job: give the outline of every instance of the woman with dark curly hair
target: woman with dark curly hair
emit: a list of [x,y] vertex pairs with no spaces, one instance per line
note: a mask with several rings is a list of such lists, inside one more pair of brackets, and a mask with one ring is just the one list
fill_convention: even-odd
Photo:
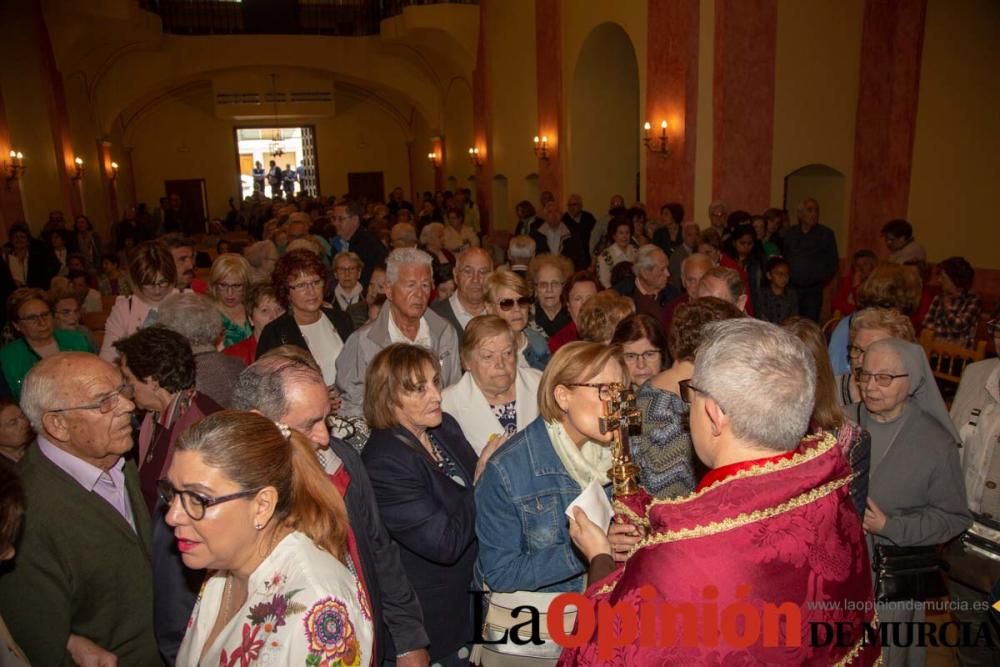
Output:
[[201,571],[185,570],[173,533],[163,520],[168,509],[158,498],[158,482],[165,477],[174,457],[176,445],[182,433],[204,417],[224,409],[214,400],[196,389],[196,361],[187,339],[181,334],[162,326],[154,326],[139,331],[115,343],[123,376],[134,392],[133,401],[137,407],[146,411],[139,433],[137,456],[141,491],[151,514],[155,633],[159,650],[173,662],[181,642],[204,575]]
[[937,338],[942,338],[969,347],[974,345],[982,303],[980,297],[970,291],[974,278],[974,269],[963,257],[951,257],[938,264],[941,293],[934,297],[929,310],[923,322],[923,328],[933,330]]
[[696,482],[696,463],[688,420],[689,406],[680,397],[680,382],[692,378],[696,350],[702,342],[702,331],[705,325],[717,321],[742,317],[744,313],[731,303],[715,297],[703,297],[678,306],[673,317],[667,341],[668,349],[673,362],[670,368],[654,376],[641,387],[637,396],[637,405],[643,416],[642,433],[629,439],[633,458],[640,471],[641,485],[656,498],[670,498],[685,495],[694,490]]
[[279,259],[272,275],[272,283],[278,303],[287,311],[265,327],[258,342],[257,353],[258,358],[269,350],[282,345],[294,345],[310,351],[322,370],[324,380],[328,386],[334,385],[336,378],[336,360],[346,340],[354,330],[351,317],[341,309],[325,307],[323,301],[325,286],[326,268],[317,254],[304,250],[291,250]]

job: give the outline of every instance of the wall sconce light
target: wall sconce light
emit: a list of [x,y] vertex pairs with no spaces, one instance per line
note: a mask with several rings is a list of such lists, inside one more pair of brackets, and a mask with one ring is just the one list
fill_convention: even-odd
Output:
[[9,155],[9,162],[5,161],[3,165],[3,171],[8,187],[14,182],[19,180],[23,174],[25,169],[23,162],[23,153],[15,150],[10,150]]
[[427,157],[434,167],[440,166],[440,162],[438,154],[435,152],[429,152]]
[[82,179],[84,172],[84,165],[83,161],[79,156],[74,159],[75,170],[71,178],[73,182],[78,182]]
[[660,126],[660,132],[659,137],[655,138],[651,136],[651,124],[647,121],[644,125],[644,133],[645,131],[644,143],[647,149],[654,153],[660,154],[663,156],[669,155],[668,139],[667,134],[667,120],[662,120]]
[[535,153],[538,158],[544,160],[549,160],[548,145],[548,139],[547,135],[542,135],[541,137],[535,136],[533,140]]
[[119,172],[119,166],[117,162],[112,161],[110,166],[111,168],[109,179],[113,182],[117,180]]
[[480,151],[478,147],[470,147],[468,152],[471,160],[472,160],[474,167],[478,169],[481,165],[480,155]]

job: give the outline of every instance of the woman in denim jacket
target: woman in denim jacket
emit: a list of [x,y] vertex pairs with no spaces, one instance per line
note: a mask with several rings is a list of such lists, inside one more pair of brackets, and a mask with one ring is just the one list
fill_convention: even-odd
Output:
[[[527,591],[553,593],[584,590],[587,565],[569,538],[566,509],[588,484],[595,480],[611,493],[607,473],[611,465],[610,434],[602,434],[599,423],[609,383],[629,384],[620,347],[576,341],[559,349],[548,364],[539,387],[539,418],[516,434],[489,459],[475,489],[479,551],[476,578],[493,592]],[[616,552],[626,553],[640,537],[631,525],[613,524],[609,535]]]

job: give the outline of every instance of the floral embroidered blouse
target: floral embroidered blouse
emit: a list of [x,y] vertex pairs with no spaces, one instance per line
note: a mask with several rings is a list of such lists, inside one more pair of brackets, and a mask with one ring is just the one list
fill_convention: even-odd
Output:
[[226,574],[219,571],[206,578],[177,657],[177,665],[208,667],[247,667],[251,665],[349,667],[368,667],[372,657],[373,632],[370,604],[354,575],[332,555],[320,549],[304,534],[294,531],[283,539],[250,577],[247,601],[243,607],[222,630],[200,660],[205,642],[216,621],[226,585]]

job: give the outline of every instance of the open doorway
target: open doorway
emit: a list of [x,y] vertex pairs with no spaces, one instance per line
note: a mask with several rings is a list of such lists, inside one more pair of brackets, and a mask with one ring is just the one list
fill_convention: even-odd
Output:
[[235,128],[235,142],[240,175],[242,197],[249,197],[256,191],[260,191],[269,198],[287,198],[303,192],[311,196],[318,196],[318,170],[315,149],[315,129],[311,126],[298,127],[266,128]]

